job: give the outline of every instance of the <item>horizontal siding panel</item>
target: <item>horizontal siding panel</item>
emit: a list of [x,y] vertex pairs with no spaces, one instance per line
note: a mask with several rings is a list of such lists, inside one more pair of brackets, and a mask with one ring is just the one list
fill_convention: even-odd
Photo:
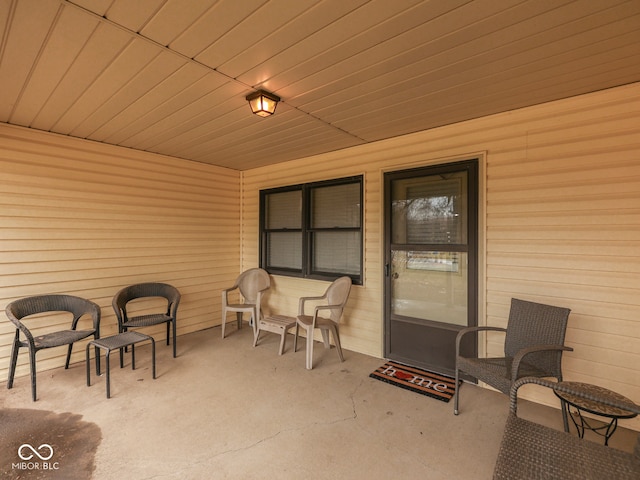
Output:
[[501,292],[509,292],[515,296],[532,296],[544,298],[551,300],[555,299],[555,303],[568,306],[573,299],[586,301],[592,299],[608,303],[630,303],[637,306],[637,300],[630,300],[630,297],[638,293],[638,288],[630,287],[621,290],[616,287],[610,287],[582,285],[577,285],[562,281],[559,277],[556,282],[546,281],[531,281],[524,276],[519,279],[497,279],[489,278],[488,283],[488,288]]
[[500,235],[508,234],[509,230],[516,228],[528,229],[530,234],[534,228],[552,226],[558,230],[563,227],[572,232],[574,227],[581,228],[588,228],[597,225],[621,225],[627,227],[632,227],[640,222],[640,209],[619,207],[611,210],[600,209],[578,212],[573,210],[570,215],[560,217],[540,212],[530,212],[525,216],[511,213],[499,214],[495,213],[491,214],[493,227],[489,233],[500,232]]
[[495,255],[491,257],[491,262],[494,267],[518,268],[550,268],[569,269],[575,271],[584,271],[640,273],[640,266],[629,262],[625,257],[613,255],[593,255],[586,259],[581,255],[536,254],[527,252],[510,254],[502,251],[499,255]]
[[[609,221],[595,222],[585,225],[573,225],[568,228],[562,228],[562,226],[551,226],[543,225],[533,222],[526,226],[506,226],[502,228],[493,228],[487,238],[492,239],[502,239],[506,242],[530,241],[547,243],[559,240],[576,240],[588,235],[591,239],[590,243],[596,245],[600,242],[631,242],[640,240],[640,234],[633,224],[633,215],[629,220],[623,215],[618,215],[615,220],[609,216]],[[600,225],[600,230],[594,232],[593,225]],[[535,227],[535,231],[531,232],[532,227]]]
[[[622,376],[618,375],[618,379],[622,380],[626,379],[627,383],[640,379],[640,375],[632,369],[640,360],[640,354],[633,352],[624,352],[603,347],[595,347],[590,345],[574,342],[569,339],[566,342],[575,349],[569,356],[574,362],[587,362],[596,364],[593,371],[598,371],[603,375],[607,375],[606,370],[610,369],[609,375],[614,375],[613,372],[617,370],[620,371]],[[594,363],[593,359],[599,359]],[[636,341],[636,349],[638,342]]]
[[[582,285],[586,287],[590,287],[617,288],[624,289],[640,281],[640,275],[636,273],[625,273],[613,271],[605,272],[580,270],[575,272],[570,270],[558,268],[522,268],[516,269],[512,267],[507,266],[500,268],[489,267],[488,274],[497,279],[503,280],[508,279],[516,281],[523,279],[533,282],[550,282],[565,283],[573,285]],[[640,299],[635,303],[640,304]]]
[[[617,366],[586,359],[575,358],[567,356],[567,362],[563,363],[563,368],[567,369],[567,377],[571,377],[582,378],[582,380],[576,380],[600,385],[606,388],[610,388],[632,399],[636,397],[640,391],[637,372],[632,365],[622,366]],[[591,377],[591,381],[586,379]]]
[[[634,336],[620,335],[614,335],[600,332],[597,334],[586,329],[570,328],[567,335],[572,344],[604,350],[613,354],[621,353],[622,355],[614,357],[627,361],[622,365],[633,365],[628,361],[640,361],[640,358],[633,358],[633,356],[638,357],[640,353],[640,333]],[[576,327],[584,327],[579,320],[572,321],[572,325],[576,325]],[[587,347],[583,350],[581,347],[580,352],[588,353]],[[600,350],[599,354],[604,353]]]
[[[13,300],[35,294],[60,293],[74,294],[95,301],[102,309],[101,336],[117,333],[117,321],[110,302],[119,289],[134,283],[153,281],[174,284],[182,293],[177,329],[180,335],[219,325],[220,286],[232,284],[239,271],[240,251],[239,203],[240,175],[237,171],[15,127],[0,124],[0,167],[4,173],[0,183],[0,310]],[[0,321],[0,375],[6,377],[14,328],[6,319]],[[38,353],[38,370],[60,367],[64,362],[65,348]],[[27,355],[21,353],[17,375],[28,374]],[[165,327],[161,325],[146,329],[158,339],[164,339]],[[84,351],[81,343],[74,349],[73,362],[84,362]],[[40,330],[46,332],[61,322],[49,318]]]
[[[496,252],[491,255],[503,253],[511,254],[524,253],[528,252],[534,255],[554,254],[561,255],[589,255],[602,256],[603,253],[613,256],[624,256],[628,258],[636,259],[638,253],[637,240],[633,240],[609,242],[581,241],[576,239],[559,242],[548,242],[542,241],[532,242],[528,245],[518,242],[496,241]],[[594,227],[594,231],[597,231],[597,227]]]

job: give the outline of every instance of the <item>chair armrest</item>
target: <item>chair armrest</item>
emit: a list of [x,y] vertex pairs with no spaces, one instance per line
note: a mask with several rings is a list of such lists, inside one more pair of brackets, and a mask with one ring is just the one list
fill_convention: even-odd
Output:
[[[314,329],[316,328],[316,322],[318,315],[319,311],[324,310],[334,310],[336,309],[341,310],[343,307],[339,305],[318,305],[320,306],[316,306],[314,310],[314,314],[312,318],[312,323],[311,328]],[[300,316],[304,316],[304,313],[300,314],[298,315]]]
[[99,327],[101,316],[101,310],[99,305],[94,302],[86,300],[87,304],[89,308],[85,312],[78,316],[73,318],[72,323],[71,329],[76,330],[79,321],[81,317],[87,314],[91,315],[94,330],[99,333]]
[[321,310],[331,310],[340,309],[344,308],[340,305],[320,305],[315,307],[314,312],[314,318],[318,317],[318,312]]
[[119,328],[127,321],[126,314],[123,310],[115,305],[114,304],[114,309],[116,316],[117,321]]
[[[35,345],[34,338],[29,329],[19,320],[7,309],[6,314],[10,321],[15,325],[16,329],[22,332],[33,349]],[[18,333],[16,333],[16,339],[20,339]]]
[[506,329],[501,327],[483,326],[476,326],[474,327],[467,327],[459,331],[456,336],[456,357],[459,356],[460,346],[463,336],[469,333],[481,331],[491,331],[506,332]]
[[299,304],[298,315],[304,315],[304,305],[306,301],[314,301],[323,300],[326,298],[326,294],[321,296],[309,297],[301,297],[299,300]]
[[533,353],[545,351],[573,351],[573,348],[562,345],[535,345],[537,346],[527,347],[522,349],[517,352],[513,359],[511,375],[512,383],[518,378],[518,374],[521,362],[526,355]]
[[176,301],[170,303],[168,307],[169,316],[173,318],[174,319],[176,319],[177,315],[177,311],[180,299],[179,297]]
[[237,284],[227,289],[223,289],[221,293],[222,293],[222,305],[228,305],[228,293],[238,288],[238,286]]
[[99,337],[99,332],[101,316],[101,309],[99,305],[95,303],[93,303],[94,311],[91,313],[94,329],[97,332]]

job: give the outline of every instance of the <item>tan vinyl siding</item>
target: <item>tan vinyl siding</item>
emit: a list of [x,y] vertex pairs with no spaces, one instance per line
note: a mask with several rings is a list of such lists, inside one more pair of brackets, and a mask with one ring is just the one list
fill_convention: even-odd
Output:
[[[233,282],[238,273],[240,253],[239,205],[240,175],[238,171],[91,142],[0,124],[0,308],[3,312],[7,303],[23,296],[48,293],[69,293],[90,299],[100,304],[102,312],[101,336],[117,333],[117,322],[110,302],[117,290],[132,283],[158,281],[175,285],[182,293],[177,326],[179,335],[220,324],[220,290]],[[0,378],[6,378],[14,329],[3,313],[0,318]],[[38,352],[38,370],[63,366],[65,349],[57,348]],[[19,356],[18,376],[28,374],[28,356],[24,353]],[[146,330],[164,343],[165,327],[161,325]],[[84,350],[82,344],[75,347],[73,361],[83,361]]]
[[[383,266],[382,181],[384,172],[434,163],[471,158],[486,151],[483,164],[481,229],[482,249],[480,324],[505,325],[512,296],[572,308],[566,342],[576,350],[564,356],[565,379],[600,384],[640,402],[640,83],[483,118],[327,154],[246,171],[243,175],[243,268],[257,265],[259,189],[361,174],[365,177],[365,220],[364,286],[354,286],[341,332],[343,348],[378,356],[383,353]],[[295,314],[298,297],[322,292],[327,283],[276,276],[269,300],[270,308],[281,314]],[[501,355],[501,345],[494,335],[481,342],[480,354]],[[530,392],[531,399],[556,405],[558,400]],[[640,420],[625,421],[623,425],[640,430]]]
[[[103,307],[102,336],[115,332],[116,323],[110,299],[121,286],[140,281],[164,281],[176,285],[183,293],[178,326],[180,334],[220,324],[220,290],[230,285],[241,270],[259,265],[259,189],[364,174],[364,286],[354,286],[341,333],[344,348],[376,356],[383,355],[383,253],[382,184],[383,172],[479,156],[482,160],[480,324],[505,325],[511,296],[572,308],[566,342],[576,350],[564,357],[565,378],[608,386],[640,403],[640,95],[640,83],[466,122],[318,156],[240,172],[177,159],[0,124],[0,310],[11,300],[31,294],[65,292],[92,299]],[[266,311],[294,315],[299,297],[323,292],[327,283],[275,276]],[[6,378],[13,328],[0,315],[0,378]],[[62,366],[64,351],[60,349],[39,352],[39,370]],[[494,355],[501,353],[497,337],[481,338],[480,353]],[[556,406],[557,400],[531,392],[529,398]],[[20,357],[19,375],[28,374],[25,354]],[[640,430],[640,419],[623,422],[624,426]],[[81,346],[77,347],[74,361],[83,361]]]

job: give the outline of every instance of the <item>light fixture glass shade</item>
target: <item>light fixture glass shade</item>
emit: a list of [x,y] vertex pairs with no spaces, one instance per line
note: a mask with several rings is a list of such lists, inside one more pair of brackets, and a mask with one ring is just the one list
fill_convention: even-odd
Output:
[[252,112],[258,116],[265,117],[272,115],[275,111],[277,103],[281,100],[279,97],[263,90],[259,90],[247,96],[246,99],[249,103]]

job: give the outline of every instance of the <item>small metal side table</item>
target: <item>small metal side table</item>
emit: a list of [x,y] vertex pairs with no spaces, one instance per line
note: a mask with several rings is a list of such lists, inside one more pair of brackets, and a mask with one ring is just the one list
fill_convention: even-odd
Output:
[[[579,437],[584,438],[585,430],[590,430],[605,438],[604,445],[608,445],[609,438],[613,435],[617,427],[618,419],[633,418],[637,416],[636,413],[622,409],[602,404],[598,402],[555,390],[554,388],[554,393],[561,401],[563,410],[565,409],[567,416],[571,418],[576,428]],[[562,382],[563,384],[582,391],[586,394],[596,395],[618,401],[632,403],[629,399],[617,393],[602,387],[590,384],[575,382]],[[598,426],[592,424],[589,419],[584,416],[582,412],[587,412],[610,419],[608,423]],[[571,414],[570,407],[574,407],[577,412],[577,421],[575,415]],[[565,430],[568,431],[568,425],[565,425]]]
[[[123,349],[130,346],[132,357],[132,370],[135,370],[135,344],[144,341],[151,341],[152,351],[152,369],[153,379],[156,379],[155,350],[155,342],[153,337],[134,331],[127,332],[112,336],[93,340],[88,343],[86,349],[86,362],[87,386],[90,386],[90,371],[89,350],[91,346],[96,347],[105,351],[106,367],[106,396],[110,399],[110,354],[112,350],[120,349],[120,368],[123,368]],[[101,374],[98,364],[97,369],[97,375]]]

